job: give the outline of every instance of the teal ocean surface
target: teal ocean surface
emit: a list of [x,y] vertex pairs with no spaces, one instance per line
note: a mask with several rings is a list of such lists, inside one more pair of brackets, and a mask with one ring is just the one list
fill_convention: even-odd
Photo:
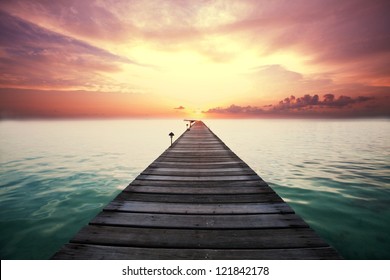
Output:
[[[170,145],[168,133],[172,131],[177,137],[186,129],[183,120],[43,120],[39,121],[0,121],[0,249],[1,259],[47,259],[67,241]],[[240,157],[250,165],[315,230],[347,259],[390,259],[390,120],[276,120],[205,120],[206,124]]]

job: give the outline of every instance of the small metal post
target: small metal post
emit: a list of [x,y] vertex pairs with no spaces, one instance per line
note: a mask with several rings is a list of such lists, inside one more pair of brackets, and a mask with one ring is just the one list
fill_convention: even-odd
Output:
[[169,135],[171,139],[171,145],[172,147],[174,133],[172,132],[170,132]]

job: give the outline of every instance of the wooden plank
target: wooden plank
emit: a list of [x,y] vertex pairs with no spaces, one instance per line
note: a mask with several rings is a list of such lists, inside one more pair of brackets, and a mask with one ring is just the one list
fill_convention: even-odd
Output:
[[218,172],[223,172],[227,173],[234,172],[244,172],[242,173],[251,172],[252,175],[254,172],[253,170],[247,167],[240,167],[220,168],[217,167],[213,168],[183,168],[173,167],[169,168],[159,167],[149,167],[143,172],[147,171],[151,171],[150,172],[154,171],[175,173],[176,172],[192,172],[204,174]]
[[197,204],[158,202],[136,201],[120,201],[116,200],[109,203],[104,209],[108,211],[138,212],[141,213],[160,213],[183,214],[211,214],[220,215],[229,214],[262,214],[294,213],[291,207],[282,202],[276,203],[225,203],[221,204],[215,203],[201,204]]
[[247,194],[264,193],[275,192],[269,187],[261,187],[263,188],[255,187],[239,187],[241,188],[233,187],[209,187],[187,186],[171,186],[167,187],[163,186],[146,186],[148,185],[141,186],[133,185],[129,185],[124,191],[138,193],[151,193],[170,194],[168,193],[175,194],[195,194],[193,195],[200,194]]
[[204,149],[196,148],[186,148],[182,147],[184,148],[180,148],[173,150],[168,150],[161,155],[164,156],[173,156],[177,157],[179,156],[183,156],[187,157],[193,155],[204,156],[208,157],[210,155],[216,156],[227,157],[234,156],[234,152],[233,154],[230,150],[220,149],[212,149],[208,148]]
[[159,159],[157,159],[150,165],[161,167],[178,167],[176,168],[185,167],[189,167],[194,166],[194,168],[198,167],[202,168],[206,168],[210,166],[211,168],[215,168],[217,167],[221,168],[226,167],[238,167],[243,166],[244,163],[241,161],[233,161],[229,160],[223,161],[203,161],[199,160],[195,161],[177,161],[171,160],[163,161]]
[[166,176],[177,177],[195,177],[193,176],[200,177],[231,176],[246,176],[248,175],[257,177],[256,173],[250,170],[246,171],[233,171],[229,172],[221,171],[215,171],[215,172],[211,170],[208,172],[198,172],[195,170],[191,172],[192,171],[175,171],[177,172],[162,171],[150,169],[149,169],[142,172],[141,175]]
[[219,144],[209,145],[205,144],[197,145],[187,145],[179,144],[175,145],[175,149],[169,150],[169,152],[186,152],[196,150],[194,151],[205,152],[209,152],[218,151],[216,152],[223,151],[231,151],[225,146],[221,146],[221,144],[217,143]]
[[223,158],[225,159],[236,158],[236,156],[230,152],[226,151],[220,152],[201,152],[194,150],[186,152],[169,152],[171,151],[166,152],[162,155],[165,159],[167,157],[176,158]]
[[124,246],[172,248],[201,248],[216,249],[220,248],[233,249],[242,249],[297,248],[324,247],[328,246],[323,240],[316,235],[312,229],[308,228],[254,229],[215,230],[211,229],[173,229],[122,227],[90,225],[83,228],[70,242],[75,243],[118,246]]
[[[243,162],[238,160],[234,160],[230,159],[218,161],[219,160],[214,160],[209,162],[205,161],[203,162],[199,161],[198,163],[189,163],[177,161],[165,161],[166,158],[158,158],[149,166],[158,166],[167,165],[167,167],[192,167],[192,165],[195,169],[198,165],[200,169],[201,168],[208,168],[209,166],[212,168],[222,168],[226,166],[229,167],[249,167]],[[199,160],[201,159],[196,159]]]
[[238,176],[253,175],[257,176],[257,174],[252,170],[248,168],[228,168],[225,170],[222,168],[216,169],[218,168],[212,169],[192,169],[194,170],[183,168],[146,168],[140,175],[147,175],[170,176],[186,176],[184,177],[201,176]]
[[214,187],[230,187],[234,188],[253,187],[265,188],[269,189],[268,184],[262,180],[250,181],[222,181],[206,182],[208,181],[203,182],[199,181],[200,182],[186,181],[161,181],[155,180],[151,181],[145,180],[139,180],[136,178],[129,186],[133,185],[142,186],[158,186],[181,187],[209,187],[207,188]]
[[163,159],[164,162],[174,162],[183,163],[181,162],[188,163],[218,163],[222,163],[226,161],[232,162],[233,161],[236,163],[241,163],[239,159],[235,159],[231,157],[223,157],[219,156],[213,157],[195,157],[197,156],[189,157],[185,157],[165,156]]
[[265,214],[243,215],[213,215],[207,214],[203,215],[173,214],[129,213],[110,211],[103,211],[90,222],[90,224],[99,225],[125,226],[138,227],[168,228],[199,229],[245,229],[268,228],[282,228],[305,227],[309,226],[300,218],[294,214]]
[[144,201],[159,202],[182,203],[237,203],[264,202],[281,202],[283,201],[277,194],[273,193],[249,194],[221,194],[205,195],[199,194],[195,195],[177,194],[166,194],[138,193],[122,192],[114,199],[117,201]]
[[63,249],[54,255],[53,259],[66,259],[83,260],[87,259],[104,260],[121,260],[125,259],[132,260],[143,260],[156,259],[175,260],[179,259],[196,260],[206,259],[215,260],[261,260],[265,259],[272,260],[314,260],[323,259],[327,260],[336,259],[340,259],[339,255],[335,253],[334,249],[329,247],[303,248],[279,249],[264,249],[260,250],[246,249],[188,249],[182,248],[178,249],[166,248],[122,247],[70,243],[65,245]]
[[227,175],[215,176],[177,176],[169,175],[165,176],[159,175],[144,175],[140,174],[142,175],[137,176],[137,180],[147,180],[154,181],[152,180],[173,181],[203,181],[207,182],[218,181],[240,181],[257,180],[259,179],[258,175],[235,175],[231,176]]
[[225,146],[221,146],[221,144],[220,143],[211,145],[209,144],[189,145],[185,145],[180,143],[176,145],[175,146],[174,150],[168,150],[165,152],[173,152],[178,151],[182,152],[193,151],[207,152],[220,151],[231,151]]
[[209,164],[213,163],[218,164],[223,164],[227,162],[236,164],[240,164],[243,162],[238,159],[233,158],[229,157],[213,157],[215,158],[209,157],[198,158],[192,157],[182,157],[184,158],[176,157],[162,157],[164,158],[159,158],[155,161],[158,162],[163,161],[164,163],[167,162],[171,162],[179,164],[185,163],[198,164]]

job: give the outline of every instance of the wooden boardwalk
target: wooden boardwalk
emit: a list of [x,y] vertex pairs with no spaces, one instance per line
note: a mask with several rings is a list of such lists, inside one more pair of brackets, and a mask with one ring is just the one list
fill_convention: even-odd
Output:
[[336,251],[320,238],[247,164],[240,159],[215,135],[199,120],[170,147],[148,167],[86,226],[54,255],[52,259],[336,259],[340,258]]

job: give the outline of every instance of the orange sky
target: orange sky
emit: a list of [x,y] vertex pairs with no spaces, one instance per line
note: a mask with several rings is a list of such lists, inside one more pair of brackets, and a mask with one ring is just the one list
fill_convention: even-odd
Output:
[[390,103],[390,47],[388,1],[331,0],[263,1],[258,0],[236,1],[126,1],[100,1],[40,0],[34,1],[2,0],[0,6],[0,118],[61,117],[272,117],[390,117]]

